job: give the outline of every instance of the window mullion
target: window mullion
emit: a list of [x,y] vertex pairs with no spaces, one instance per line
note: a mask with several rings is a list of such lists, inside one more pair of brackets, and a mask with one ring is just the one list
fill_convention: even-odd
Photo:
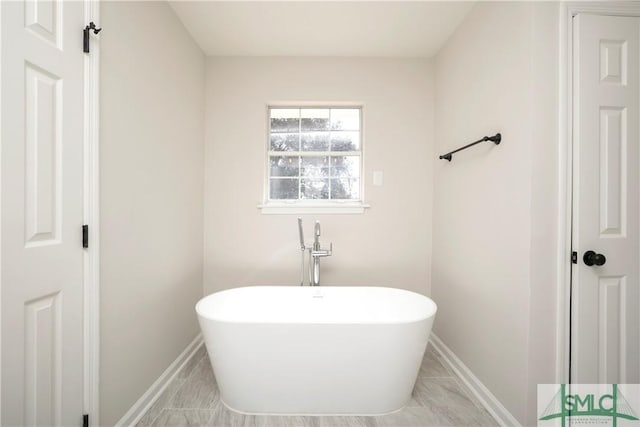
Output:
[[[331,178],[332,172],[332,166],[331,155],[328,155],[328,163],[329,161],[328,170],[328,200],[332,200],[332,182]],[[332,151],[332,142],[331,144],[332,136],[331,121],[332,113],[332,109],[329,109],[329,153],[333,152]]]
[[[298,154],[298,200],[302,200],[302,169],[301,158]],[[302,121],[301,115],[302,107],[297,111],[299,111],[298,124],[299,122],[298,137],[298,153],[302,152],[301,139],[301,119]]]
[[355,156],[360,156],[362,151],[303,151],[299,152],[293,151],[269,151],[269,156],[284,157],[309,157],[332,156],[336,157]]

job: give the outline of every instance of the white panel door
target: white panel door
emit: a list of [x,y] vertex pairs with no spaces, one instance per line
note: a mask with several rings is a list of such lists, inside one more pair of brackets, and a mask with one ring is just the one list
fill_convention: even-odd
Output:
[[640,63],[640,18],[590,15],[584,14],[574,18],[574,128],[573,251],[577,251],[577,261],[572,270],[572,320],[571,373],[573,383],[640,383],[639,341],[640,303],[639,281],[640,259],[639,233],[640,169],[639,133]]
[[83,251],[81,243],[81,228],[83,216],[83,56],[82,49],[83,3],[79,1],[1,1],[1,132],[2,152],[1,156],[2,256],[1,298],[2,426],[82,426],[83,392]]

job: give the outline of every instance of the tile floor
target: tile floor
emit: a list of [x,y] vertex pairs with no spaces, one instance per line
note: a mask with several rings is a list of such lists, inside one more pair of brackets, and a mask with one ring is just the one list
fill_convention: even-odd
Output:
[[412,399],[403,410],[390,415],[370,417],[328,416],[315,417],[309,416],[256,416],[242,415],[229,410],[220,401],[218,391],[210,364],[203,346],[138,423],[137,426],[170,426],[174,427],[191,426],[234,427],[391,427],[466,426],[497,426],[496,422],[477,401],[458,378],[439,360],[439,356],[431,347],[427,349],[413,393]]

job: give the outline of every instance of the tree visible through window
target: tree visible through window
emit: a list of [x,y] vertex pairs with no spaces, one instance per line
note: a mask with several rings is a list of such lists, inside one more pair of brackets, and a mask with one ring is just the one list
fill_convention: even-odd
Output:
[[270,118],[268,167],[269,173],[269,200],[360,200],[361,160],[361,108],[279,108],[271,107],[269,111]]

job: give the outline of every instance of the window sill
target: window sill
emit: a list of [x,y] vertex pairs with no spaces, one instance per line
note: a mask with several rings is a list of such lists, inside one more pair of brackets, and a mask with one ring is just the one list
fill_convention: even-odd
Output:
[[327,203],[303,203],[293,202],[289,203],[285,202],[268,202],[257,206],[261,211],[262,214],[363,214],[370,205],[361,202]]

